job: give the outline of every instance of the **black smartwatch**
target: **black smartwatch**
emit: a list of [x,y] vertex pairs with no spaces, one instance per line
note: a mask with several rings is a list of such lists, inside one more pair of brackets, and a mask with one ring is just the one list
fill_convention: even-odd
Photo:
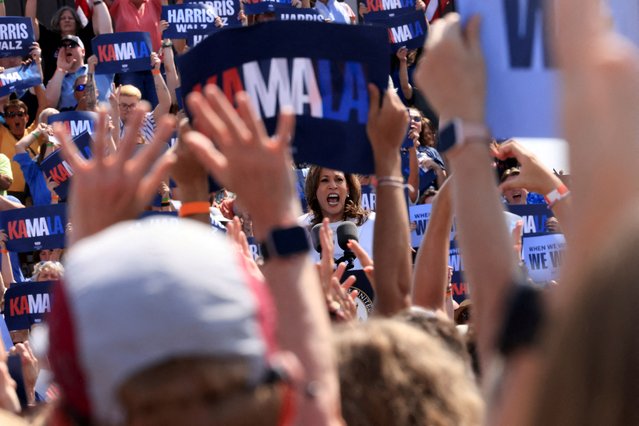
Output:
[[441,155],[455,148],[463,145],[471,140],[484,141],[488,142],[490,139],[490,133],[485,125],[478,123],[470,123],[458,118],[455,118],[447,124],[440,130],[437,149]]
[[271,258],[280,257],[287,257],[302,253],[307,253],[310,249],[309,237],[305,229],[300,226],[295,226],[288,228],[277,228],[272,230],[268,235],[265,241],[261,243],[261,251],[264,261],[266,261]]

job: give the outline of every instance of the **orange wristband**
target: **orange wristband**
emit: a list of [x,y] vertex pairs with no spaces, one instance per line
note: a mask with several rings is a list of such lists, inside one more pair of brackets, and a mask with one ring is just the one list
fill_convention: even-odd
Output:
[[0,254],[8,254],[8,250],[4,249],[0,249]]
[[152,75],[160,75],[160,70],[158,69],[152,69]]
[[199,214],[210,214],[210,203],[207,201],[197,201],[195,202],[191,202],[183,203],[180,208],[179,213],[179,217],[186,217]]

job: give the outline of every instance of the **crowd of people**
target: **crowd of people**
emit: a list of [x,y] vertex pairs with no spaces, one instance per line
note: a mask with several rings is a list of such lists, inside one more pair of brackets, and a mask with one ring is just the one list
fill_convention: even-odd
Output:
[[[0,58],[1,69],[35,63],[44,83],[0,100],[0,212],[65,203],[68,221],[65,246],[24,253],[12,252],[6,229],[0,232],[0,292],[52,281],[50,312],[45,321],[10,333],[11,345],[0,343],[0,424],[70,425],[499,425],[638,424],[636,379],[639,343],[634,317],[636,225],[633,186],[637,167],[619,167],[621,156],[632,163],[639,134],[639,50],[609,27],[601,0],[557,0],[552,44],[562,75],[563,128],[572,159],[569,179],[552,171],[515,139],[495,141],[486,125],[486,78],[478,15],[463,24],[451,1],[414,2],[431,22],[424,48],[394,52],[387,89],[369,83],[367,128],[376,174],[365,176],[294,161],[291,148],[296,120],[293,111],[282,105],[275,133],[270,136],[246,91],[230,99],[214,83],[184,96],[184,112],[175,58],[189,49],[185,40],[165,38],[161,10],[168,0],[89,0],[87,25],[72,7],[61,7],[48,24],[37,20],[38,0],[26,0],[25,15],[33,20],[36,41],[26,57]],[[521,222],[509,230],[504,215],[505,204],[546,204],[553,214],[545,229],[563,233],[568,244],[558,285],[540,286],[530,280],[522,260]],[[113,32],[148,31],[152,45],[149,71],[96,75],[97,58],[91,51],[92,37]],[[90,159],[80,150],[66,128],[49,124],[49,117],[63,111],[86,111],[94,117]],[[333,0],[293,1],[296,7],[316,9],[329,25],[355,24],[372,11],[364,1],[355,13],[346,3]],[[58,150],[73,175],[68,193],[60,197],[57,183],[45,175],[40,165]],[[471,288],[463,302],[452,297],[451,229]],[[412,249],[408,206],[430,204],[429,223],[418,250]],[[240,10],[236,18],[245,26],[275,19],[274,13],[247,14]],[[363,205],[363,188],[374,188],[375,208]],[[444,129],[455,128],[453,140],[445,140]],[[615,173],[597,173],[613,166]]]

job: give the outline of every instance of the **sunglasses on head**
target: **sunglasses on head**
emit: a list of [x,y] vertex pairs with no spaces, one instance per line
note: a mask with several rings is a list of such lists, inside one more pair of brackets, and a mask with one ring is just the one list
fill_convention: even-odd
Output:
[[76,44],[78,43],[72,42],[66,42],[68,43],[63,43],[62,42],[61,47],[66,48],[74,48],[80,45]]
[[25,113],[23,111],[20,111],[16,112],[10,112],[5,114],[5,117],[10,118],[16,117],[21,117],[25,116]]
[[80,92],[84,91],[86,86],[85,84],[80,84],[75,87],[75,91]]

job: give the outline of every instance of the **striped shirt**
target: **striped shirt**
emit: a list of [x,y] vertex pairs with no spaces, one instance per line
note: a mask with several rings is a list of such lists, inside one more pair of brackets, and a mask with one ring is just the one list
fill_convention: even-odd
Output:
[[[155,119],[153,112],[146,113],[141,126],[139,132],[144,144],[149,144],[153,139],[155,133],[156,127]],[[125,131],[125,127],[124,123],[120,120],[120,138],[123,139]]]

